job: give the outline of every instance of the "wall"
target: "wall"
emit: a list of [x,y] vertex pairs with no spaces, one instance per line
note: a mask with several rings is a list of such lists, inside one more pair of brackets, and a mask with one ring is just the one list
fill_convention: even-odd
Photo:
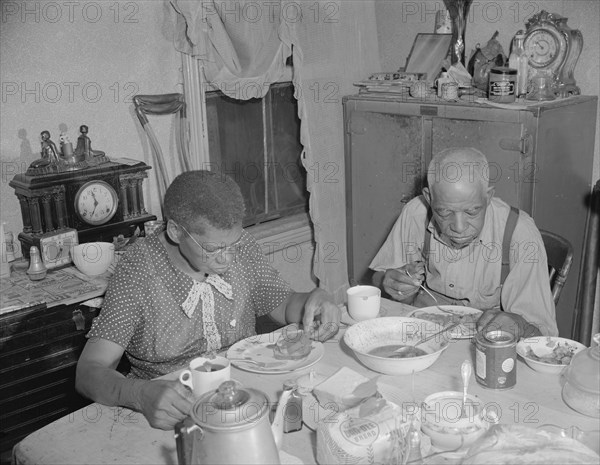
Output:
[[[162,1],[11,1],[1,0],[0,37],[0,72],[1,84],[0,131],[0,221],[6,222],[6,229],[17,233],[22,230],[20,210],[14,191],[8,184],[15,174],[24,172],[32,161],[39,158],[41,130],[49,130],[56,144],[61,131],[65,130],[74,144],[79,134],[78,129],[81,124],[88,125],[93,149],[105,151],[109,157],[130,157],[154,165],[147,140],[133,112],[131,97],[136,94],[182,92],[181,59],[171,43],[169,5]],[[268,254],[269,259],[298,290],[310,290],[314,285],[311,272],[313,249],[309,241],[297,247]],[[155,117],[150,119],[165,152],[173,154],[175,145],[171,117]],[[154,175],[151,170],[145,189],[146,206],[151,213],[160,216],[159,200],[156,194]]]

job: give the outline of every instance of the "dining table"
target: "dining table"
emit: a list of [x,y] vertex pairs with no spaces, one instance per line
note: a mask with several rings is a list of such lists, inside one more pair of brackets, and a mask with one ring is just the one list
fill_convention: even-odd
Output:
[[[15,465],[78,464],[178,464],[174,432],[152,428],[142,414],[123,407],[114,407],[93,403],[53,422],[31,434],[14,446],[12,459]],[[422,402],[427,396],[440,391],[462,391],[461,365],[466,359],[475,363],[473,339],[452,339],[437,361],[425,370],[407,375],[395,376],[376,373],[360,363],[342,339],[348,326],[343,323],[337,334],[323,343],[323,356],[314,364],[294,372],[280,373],[264,373],[242,369],[232,365],[231,376],[242,384],[263,391],[275,406],[285,382],[310,373],[329,376],[344,366],[375,381],[382,390],[391,394],[393,402]],[[517,373],[516,383],[511,389],[499,390],[485,388],[472,379],[468,387],[469,393],[478,397],[488,410],[493,410],[499,423],[537,428],[548,423],[567,429],[575,427],[587,431],[599,429],[598,419],[586,416],[571,409],[561,398],[563,376],[555,374],[546,374],[534,371],[519,358],[516,365]],[[280,449],[281,464],[317,464],[317,434],[308,425],[312,423],[305,418],[306,423],[300,430],[284,434]],[[408,316],[415,307],[382,298],[380,316]],[[425,463],[459,463],[456,454],[428,455],[425,450]],[[174,380],[179,376],[179,371],[165,376]]]

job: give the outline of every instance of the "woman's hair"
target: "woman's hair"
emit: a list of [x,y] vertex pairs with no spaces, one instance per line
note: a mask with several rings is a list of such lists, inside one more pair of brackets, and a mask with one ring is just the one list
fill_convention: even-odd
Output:
[[171,219],[196,232],[201,233],[202,225],[206,223],[217,229],[230,229],[241,222],[245,214],[245,205],[239,186],[227,175],[223,173],[200,170],[185,172],[177,176],[168,188],[164,200],[164,213],[167,220]]

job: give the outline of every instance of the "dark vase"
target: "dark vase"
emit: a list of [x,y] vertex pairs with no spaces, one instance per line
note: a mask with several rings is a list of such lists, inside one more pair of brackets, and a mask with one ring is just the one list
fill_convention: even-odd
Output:
[[454,64],[459,62],[465,65],[465,33],[469,10],[471,4],[473,0],[444,0],[444,3],[451,17],[453,29],[452,28],[451,55],[451,63]]

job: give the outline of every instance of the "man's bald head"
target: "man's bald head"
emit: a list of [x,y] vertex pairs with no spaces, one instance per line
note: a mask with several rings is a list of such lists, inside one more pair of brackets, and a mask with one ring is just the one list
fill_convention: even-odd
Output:
[[481,188],[482,192],[486,192],[489,186],[489,167],[488,162],[484,154],[475,148],[465,147],[463,148],[451,148],[445,149],[436,154],[431,161],[428,168],[427,177],[428,187],[435,189],[436,185],[450,184],[453,185],[477,185]]

